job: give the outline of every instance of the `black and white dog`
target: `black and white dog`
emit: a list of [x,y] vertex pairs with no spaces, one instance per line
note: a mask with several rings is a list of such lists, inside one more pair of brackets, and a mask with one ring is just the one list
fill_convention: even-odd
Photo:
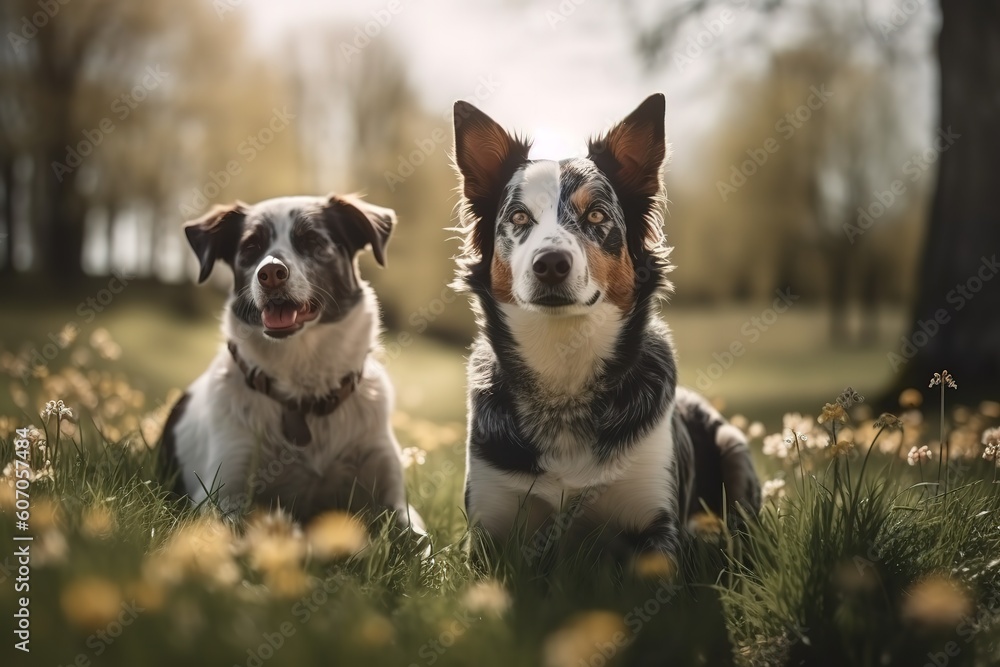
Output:
[[420,519],[406,503],[399,447],[390,425],[394,394],[384,367],[372,357],[380,328],[378,304],[372,289],[359,276],[355,255],[369,245],[377,261],[384,265],[385,247],[396,220],[394,212],[353,198],[333,195],[326,197],[282,197],[249,206],[241,203],[216,209],[186,226],[185,233],[200,262],[199,283],[207,279],[218,259],[233,267],[234,286],[223,313],[222,331],[227,341],[206,371],[188,389],[168,417],[162,441],[162,457],[176,476],[175,491],[199,504],[211,494],[225,511],[239,512],[251,504],[280,505],[302,521],[324,510],[392,509],[399,524],[420,526]]
[[704,507],[719,516],[737,503],[752,515],[759,510],[760,493],[745,437],[699,395],[676,386],[676,368],[669,331],[658,317],[658,299],[672,288],[664,275],[671,269],[661,228],[663,195],[661,171],[666,155],[663,95],[653,95],[604,135],[590,141],[588,157],[553,161],[528,159],[530,143],[509,133],[470,103],[455,103],[455,158],[462,183],[461,229],[466,236],[458,283],[473,294],[480,328],[469,362],[469,409],[466,498],[468,516],[496,541],[507,541],[515,524],[532,535],[572,502],[575,522],[586,533],[599,526],[639,554],[652,552],[676,558],[682,529],[704,517]]

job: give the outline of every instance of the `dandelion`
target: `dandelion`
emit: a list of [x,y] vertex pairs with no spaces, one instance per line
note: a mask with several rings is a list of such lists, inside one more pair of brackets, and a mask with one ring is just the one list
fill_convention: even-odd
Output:
[[500,618],[509,608],[511,604],[511,598],[506,589],[498,582],[494,580],[478,582],[470,587],[462,597],[462,603],[465,608],[472,612],[496,618]]
[[725,528],[722,520],[712,512],[699,512],[693,515],[688,519],[687,526],[688,530],[694,537],[703,542],[711,544],[720,544],[724,536]]
[[898,400],[901,407],[906,408],[917,408],[923,403],[923,394],[918,389],[912,388],[907,388],[901,392]]
[[137,604],[145,610],[156,611],[161,609],[166,599],[166,592],[164,587],[160,584],[143,580],[139,580],[132,583],[126,587],[126,593],[129,599],[134,599]]
[[581,664],[590,664],[594,657],[607,656],[607,651],[611,651],[612,655],[627,645],[629,637],[622,615],[610,611],[596,610],[578,613],[546,639],[543,649],[543,664],[547,667],[575,667]]
[[907,461],[910,466],[915,466],[930,460],[932,455],[930,449],[925,445],[918,447],[912,447],[907,456]]
[[320,560],[329,560],[356,555],[367,546],[368,536],[365,527],[354,517],[343,512],[329,511],[315,518],[308,526],[306,532],[306,537],[313,554]]
[[786,413],[782,418],[783,431],[791,433],[809,433],[813,431],[814,421],[811,416],[804,416],[799,413]]
[[66,539],[62,531],[57,526],[37,533],[32,550],[32,566],[45,567],[65,564],[69,549]]
[[71,582],[62,593],[60,600],[63,613],[72,624],[86,631],[94,631],[105,628],[118,617],[123,602],[120,590],[117,585],[101,577],[89,576]]
[[772,434],[764,438],[762,451],[764,455],[782,459],[786,458],[788,454],[790,442],[786,442],[781,434]]
[[729,417],[729,422],[734,426],[741,431],[746,432],[749,425],[747,417],[741,414],[736,414]]
[[26,468],[16,468],[15,462],[12,461],[6,465],[0,474],[0,480],[9,480],[10,485],[13,485],[18,473],[31,483],[36,484],[54,480],[55,474],[50,461],[47,459],[41,467],[34,468],[30,466]]
[[86,535],[93,538],[101,539],[105,539],[111,536],[114,526],[114,518],[108,508],[102,505],[98,505],[85,510],[82,516],[81,527],[81,531]]
[[878,587],[879,579],[877,568],[873,564],[857,555],[853,562],[849,560],[841,561],[835,569],[831,577],[834,584],[839,588],[842,593],[855,595],[871,593]]
[[917,582],[909,589],[903,602],[902,611],[903,619],[915,625],[942,630],[956,627],[972,613],[972,603],[967,591],[956,582],[942,574],[932,574]]
[[240,544],[241,551],[247,554],[248,562],[252,569],[265,573],[297,568],[305,557],[306,545],[301,529],[293,523],[288,515],[280,511],[274,511],[261,514],[255,514],[250,521]]
[[1000,428],[990,428],[983,432],[981,441],[984,446],[992,446],[996,448],[1000,447]]
[[853,441],[849,440],[841,440],[834,445],[828,448],[831,456],[836,457],[848,455],[855,445]]
[[360,644],[364,646],[380,647],[388,644],[395,638],[395,629],[390,621],[383,615],[376,613],[367,613],[358,625],[353,635],[354,639]]
[[820,415],[817,420],[818,423],[823,424],[829,422],[832,424],[839,423],[847,423],[847,415],[843,405],[839,403],[826,403]]
[[402,449],[401,454],[401,460],[404,468],[408,468],[415,464],[419,466],[424,464],[426,461],[426,451],[418,447],[413,446]]
[[755,421],[749,425],[747,432],[748,437],[754,439],[763,437],[765,434],[765,428],[763,424],[759,421]]
[[836,400],[837,403],[842,406],[845,410],[850,408],[856,404],[864,403],[864,397],[857,392],[850,386],[844,390]]
[[298,567],[282,567],[269,570],[265,573],[264,582],[268,590],[276,597],[288,599],[300,598],[311,589],[311,581],[304,571]]
[[878,419],[872,425],[877,429],[883,429],[887,431],[901,431],[903,428],[903,423],[901,419],[890,413],[882,413]]
[[234,560],[233,534],[229,527],[217,518],[204,516],[180,527],[172,535],[161,552],[154,554],[146,565],[146,575],[154,583],[179,583],[187,578],[198,578],[216,585],[228,586],[237,583],[241,578],[239,569]]
[[48,423],[50,417],[55,416],[57,420],[67,419],[71,421],[74,417],[73,411],[66,406],[62,400],[50,400],[40,412],[40,416]]
[[991,428],[983,432],[982,437],[982,443],[985,449],[981,457],[985,460],[995,462],[994,469],[994,483],[996,483],[997,467],[1000,466],[1000,428]]
[[637,576],[643,579],[656,580],[671,580],[676,575],[678,568],[675,560],[666,554],[658,552],[647,552],[638,556],[634,563],[634,571]]
[[786,484],[784,479],[776,478],[764,482],[761,489],[762,498],[766,501],[776,502],[781,499],[785,498],[786,494],[785,488]]
[[[6,513],[14,510],[16,506],[16,493],[12,483],[0,483],[0,511]],[[0,478],[0,481],[6,482],[6,478]],[[13,482],[12,477],[10,482]]]
[[950,388],[957,389],[957,384],[954,379],[948,371],[945,370],[940,373],[935,373],[928,386],[933,387],[937,385],[942,385],[942,388],[946,387]]
[[[940,418],[940,441],[943,445],[940,449],[939,453],[938,474],[938,483],[941,484],[941,479],[942,469],[944,469],[944,490],[947,491],[948,485],[948,470],[944,466],[944,460],[949,457],[948,449],[949,444],[945,437],[945,388],[950,388],[957,389],[957,384],[952,376],[946,369],[939,373],[935,373],[929,383],[928,387],[933,387],[937,385],[941,385]],[[947,495],[945,501],[946,505],[948,501]]]
[[25,438],[32,447],[36,447],[43,451],[45,450],[47,444],[43,432],[33,425],[29,425],[26,429],[27,433]]
[[981,401],[979,408],[979,412],[985,416],[992,418],[1000,418],[1000,402],[994,401]]

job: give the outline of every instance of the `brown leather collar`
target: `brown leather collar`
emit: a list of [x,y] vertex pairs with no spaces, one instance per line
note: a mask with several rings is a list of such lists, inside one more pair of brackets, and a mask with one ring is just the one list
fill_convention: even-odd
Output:
[[282,406],[282,433],[291,443],[301,446],[308,445],[312,438],[305,416],[309,414],[324,416],[332,413],[353,394],[362,377],[362,371],[355,371],[344,376],[338,388],[323,396],[299,398],[293,398],[276,389],[272,378],[258,368],[251,366],[239,355],[236,343],[229,340],[227,347],[234,361],[243,373],[248,387],[267,396]]

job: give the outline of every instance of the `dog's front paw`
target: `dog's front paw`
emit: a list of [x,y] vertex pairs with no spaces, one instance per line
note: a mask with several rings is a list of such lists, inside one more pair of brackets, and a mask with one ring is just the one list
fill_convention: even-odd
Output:
[[405,508],[397,509],[392,512],[396,528],[400,531],[409,544],[413,545],[414,551],[420,554],[423,559],[431,558],[432,551],[432,541],[426,530],[424,522],[419,513],[411,505]]

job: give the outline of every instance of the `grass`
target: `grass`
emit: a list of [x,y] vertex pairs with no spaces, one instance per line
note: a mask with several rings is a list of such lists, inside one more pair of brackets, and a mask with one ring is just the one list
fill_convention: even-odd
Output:
[[[353,665],[801,665],[991,665],[1000,660],[996,619],[1000,604],[1000,503],[992,463],[980,459],[979,434],[997,421],[996,406],[950,411],[960,392],[950,390],[948,489],[937,484],[938,435],[911,406],[904,411],[902,433],[877,429],[861,405],[821,425],[809,416],[790,416],[779,430],[774,399],[816,415],[847,383],[880,382],[888,375],[872,363],[879,353],[838,350],[823,369],[815,344],[787,332],[759,340],[719,382],[725,388],[745,382],[770,398],[730,399],[730,407],[773,424],[766,448],[783,455],[759,459],[774,494],[745,533],[686,545],[682,571],[670,577],[654,565],[633,574],[587,547],[556,542],[542,555],[530,554],[519,536],[505,547],[505,557],[474,563],[461,504],[463,465],[462,360],[451,349],[424,341],[414,344],[389,365],[401,395],[395,425],[403,446],[420,449],[406,476],[411,499],[429,521],[434,557],[424,560],[406,539],[376,525],[370,538],[342,517],[303,527],[261,514],[235,529],[210,513],[173,505],[155,480],[155,453],[143,442],[155,433],[166,391],[199,371],[214,348],[211,324],[174,324],[152,305],[133,304],[100,318],[112,338],[85,331],[26,392],[1,413],[0,467],[15,459],[13,427],[43,423],[33,415],[45,400],[63,397],[79,413],[76,425],[52,417],[32,446],[29,532],[33,537],[29,592],[17,592],[15,498],[7,484],[0,487],[0,615],[10,627],[21,596],[30,595],[31,654],[17,654],[8,630],[0,648],[5,664],[84,665],[273,665],[322,663]],[[801,369],[782,371],[782,382],[760,376],[760,368],[782,345]],[[736,311],[715,317],[712,330],[721,341],[748,316]],[[916,467],[906,465],[906,451],[927,442],[935,458]],[[713,342],[683,346],[699,359],[681,373],[696,371]],[[681,341],[694,339],[681,316],[674,326]],[[803,314],[800,325],[820,332],[823,320]],[[62,317],[32,325],[57,331]]]

